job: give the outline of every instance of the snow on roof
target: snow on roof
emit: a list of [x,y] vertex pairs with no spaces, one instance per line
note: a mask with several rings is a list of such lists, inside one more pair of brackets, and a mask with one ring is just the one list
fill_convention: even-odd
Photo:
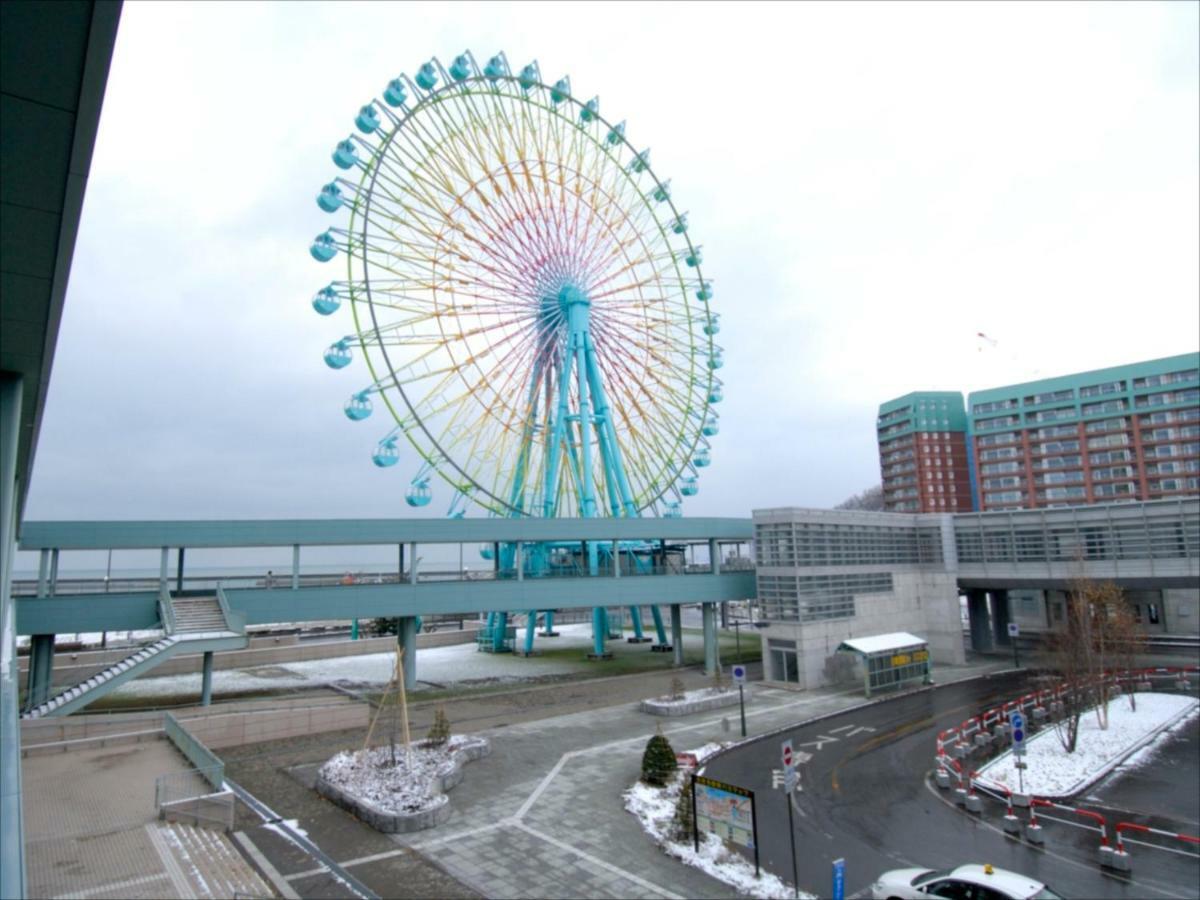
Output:
[[838,649],[849,649],[868,654],[911,647],[917,645],[926,645],[926,640],[906,632],[892,633],[844,640]]

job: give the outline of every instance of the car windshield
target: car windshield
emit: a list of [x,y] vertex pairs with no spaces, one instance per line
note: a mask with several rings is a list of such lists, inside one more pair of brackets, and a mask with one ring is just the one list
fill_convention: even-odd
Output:
[[1055,892],[1047,886],[1044,886],[1036,893],[1029,896],[1028,900],[1064,900],[1063,897]]
[[910,883],[914,887],[923,885],[931,881],[948,877],[953,871],[953,869],[944,869],[946,870],[928,871],[924,872],[914,877]]

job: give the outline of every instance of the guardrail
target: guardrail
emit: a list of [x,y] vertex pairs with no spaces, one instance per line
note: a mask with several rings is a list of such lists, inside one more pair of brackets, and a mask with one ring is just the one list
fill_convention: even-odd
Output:
[[174,634],[176,627],[176,623],[174,611],[170,594],[165,586],[160,586],[157,604],[159,613],[160,621],[164,630],[168,634]]
[[[1030,794],[1017,796],[1008,786],[987,781],[976,769],[965,769],[960,760],[965,761],[976,751],[1007,740],[1010,735],[1010,716],[1017,711],[1029,711],[1031,729],[1053,719],[1062,709],[1062,697],[1072,686],[1062,683],[1026,694],[940,732],[936,740],[936,782],[939,788],[949,789],[952,777],[957,780],[953,801],[971,813],[980,814],[983,806],[980,793],[1005,802],[1004,831],[1014,835],[1021,830],[1013,806],[1028,806],[1029,820],[1024,830],[1025,840],[1039,846],[1044,842],[1037,809],[1061,810],[1095,822],[1093,826],[1043,813],[1039,818],[1099,832],[1100,838],[1098,854],[1100,866],[1124,872],[1131,870],[1129,854],[1122,842],[1175,852],[1200,860],[1199,854],[1122,837],[1125,831],[1159,835],[1191,845],[1200,845],[1200,838],[1135,823],[1119,823],[1115,829],[1116,846],[1109,845],[1107,820],[1099,812],[1070,806]],[[1087,686],[1095,691],[1105,683],[1119,690],[1123,683],[1127,689],[1150,688],[1154,681],[1171,680],[1176,689],[1191,690],[1200,674],[1200,667],[1155,667],[1107,673]]]
[[219,791],[224,788],[224,765],[222,760],[201,742],[187,731],[169,711],[164,716],[164,730],[167,736],[196,767],[198,771],[203,773],[214,789]]
[[215,793],[203,789],[206,782],[209,786],[217,779],[223,780],[223,765],[218,772],[217,766],[170,773],[157,777],[155,783],[155,802],[159,818],[174,821],[189,820],[198,825],[217,825],[227,832],[233,829],[236,803],[233,791],[219,788]]
[[245,611],[235,611],[231,610],[222,586],[218,585],[216,589],[216,597],[227,627],[231,631],[238,634],[245,634],[247,617]]

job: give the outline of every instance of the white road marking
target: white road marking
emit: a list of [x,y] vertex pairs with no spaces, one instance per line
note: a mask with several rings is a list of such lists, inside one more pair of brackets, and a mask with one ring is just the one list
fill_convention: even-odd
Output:
[[80,900],[113,891],[122,890],[132,887],[168,878],[167,872],[139,877],[88,888],[65,894],[57,895],[53,900]]
[[563,850],[570,852],[615,875],[632,882],[645,889],[660,895],[668,900],[685,900],[682,896],[673,893],[628,871],[546,834],[537,831],[521,823],[517,823],[516,827],[527,833]]

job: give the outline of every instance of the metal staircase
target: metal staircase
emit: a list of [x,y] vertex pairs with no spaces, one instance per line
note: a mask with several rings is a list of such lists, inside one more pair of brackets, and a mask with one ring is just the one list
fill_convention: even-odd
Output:
[[243,649],[248,645],[243,614],[230,612],[220,591],[216,597],[186,598],[174,599],[164,588],[159,599],[160,619],[165,636],[154,643],[139,648],[123,659],[22,713],[21,719],[35,719],[50,715],[66,715],[82,708],[128,681],[144,674],[174,656],[224,650]]

